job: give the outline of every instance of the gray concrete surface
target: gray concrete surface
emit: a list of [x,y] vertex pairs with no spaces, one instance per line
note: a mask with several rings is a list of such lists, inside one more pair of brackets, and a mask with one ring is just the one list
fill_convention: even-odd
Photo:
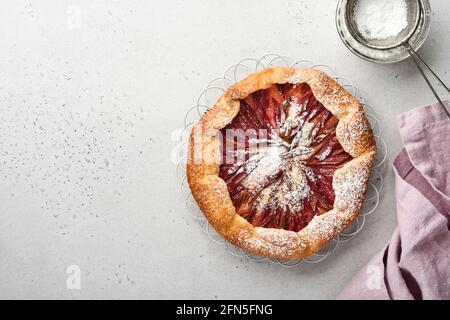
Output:
[[[434,100],[411,61],[385,66],[372,64],[353,56],[342,44],[336,32],[334,17],[336,1],[249,1],[135,1],[76,1],[17,1],[1,1],[0,30],[0,298],[202,298],[221,299],[230,298],[305,299],[334,298],[352,276],[385,244],[396,224],[392,169],[387,170],[380,208],[368,220],[364,231],[350,242],[342,246],[324,263],[288,269],[266,263],[244,261],[231,255],[208,239],[192,220],[184,206],[184,199],[177,194],[178,181],[170,155],[174,145],[170,134],[182,125],[182,115],[212,78],[221,75],[225,68],[245,57],[257,57],[273,52],[329,65],[357,85],[379,116],[389,148],[389,162],[401,148],[395,117],[398,113]],[[420,52],[448,83],[450,79],[450,3],[446,0],[433,0],[432,33]],[[67,269],[71,264],[80,267],[81,285],[79,290],[69,290]]]

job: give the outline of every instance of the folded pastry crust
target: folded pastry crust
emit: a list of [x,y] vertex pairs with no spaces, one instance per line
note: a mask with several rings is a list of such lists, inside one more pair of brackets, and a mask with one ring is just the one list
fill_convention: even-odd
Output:
[[[344,230],[358,215],[362,207],[371,169],[376,157],[376,146],[372,131],[359,101],[330,77],[321,71],[313,69],[289,68],[269,68],[253,74],[227,89],[214,105],[199,121],[193,128],[190,136],[187,175],[191,191],[200,208],[216,231],[233,244],[255,254],[281,259],[299,259],[319,251],[331,240]],[[336,130],[336,136],[345,151],[354,158],[335,171],[332,184],[335,195],[334,208],[323,214],[317,215],[299,232],[263,227],[255,227],[237,213],[229,194],[226,182],[219,177],[221,157],[219,131],[230,123],[240,110],[240,100],[259,90],[269,88],[272,84],[298,84],[305,83],[309,85],[316,99],[339,120]]]

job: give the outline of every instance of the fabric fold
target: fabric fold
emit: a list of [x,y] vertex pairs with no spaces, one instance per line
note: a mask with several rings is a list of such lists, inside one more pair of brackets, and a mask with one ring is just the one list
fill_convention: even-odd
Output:
[[399,116],[399,128],[404,147],[394,160],[396,199],[398,226],[387,246],[380,252],[360,271],[340,294],[338,299],[450,299],[450,199],[450,121],[439,104],[412,110]]
[[[449,155],[450,137],[450,129],[449,120],[439,103],[435,105],[417,108],[398,116],[399,129],[405,148],[413,165],[442,197],[449,201],[450,189],[450,159]],[[448,102],[445,103],[448,109]]]

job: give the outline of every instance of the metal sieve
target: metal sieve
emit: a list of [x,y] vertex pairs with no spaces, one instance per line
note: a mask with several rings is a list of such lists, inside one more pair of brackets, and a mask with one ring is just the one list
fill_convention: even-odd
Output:
[[450,89],[438,76],[431,68],[417,53],[410,44],[411,39],[417,30],[420,22],[425,10],[424,4],[422,0],[407,0],[407,27],[395,36],[389,37],[385,39],[370,39],[364,36],[358,29],[355,22],[355,11],[358,0],[347,0],[346,4],[345,17],[346,23],[351,36],[361,44],[376,50],[388,50],[404,46],[417,67],[430,89],[437,99],[449,118],[450,118],[450,114],[429,79],[426,75],[422,65],[426,67],[430,72],[441,84],[446,89],[448,93],[450,93]]
[[359,42],[374,49],[385,50],[394,48],[409,42],[409,40],[413,35],[417,29],[420,21],[421,9],[420,1],[416,0],[407,0],[407,27],[395,36],[384,39],[369,39],[359,32],[354,19],[357,0],[347,0],[346,21],[350,31]]

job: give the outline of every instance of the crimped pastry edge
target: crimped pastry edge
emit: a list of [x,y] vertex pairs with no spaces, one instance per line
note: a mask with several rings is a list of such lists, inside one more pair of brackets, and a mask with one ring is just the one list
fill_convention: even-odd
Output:
[[[216,231],[233,244],[255,254],[280,259],[300,259],[319,251],[330,241],[345,229],[358,215],[361,210],[371,170],[376,157],[376,146],[372,131],[360,102],[330,77],[320,70],[296,68],[268,68],[250,75],[241,81],[228,88],[215,104],[199,121],[192,129],[189,143],[187,175],[191,191],[200,208]],[[333,177],[333,189],[336,195],[334,208],[328,212],[314,217],[308,225],[298,232],[270,228],[256,227],[237,214],[228,192],[226,184],[219,176],[220,159],[219,140],[216,133],[232,121],[239,111],[239,101],[255,91],[268,88],[274,83],[279,84],[290,83],[294,84],[307,83],[318,101],[340,120],[336,129],[336,137],[346,152],[354,158],[336,170]],[[193,143],[199,139],[200,143]]]

